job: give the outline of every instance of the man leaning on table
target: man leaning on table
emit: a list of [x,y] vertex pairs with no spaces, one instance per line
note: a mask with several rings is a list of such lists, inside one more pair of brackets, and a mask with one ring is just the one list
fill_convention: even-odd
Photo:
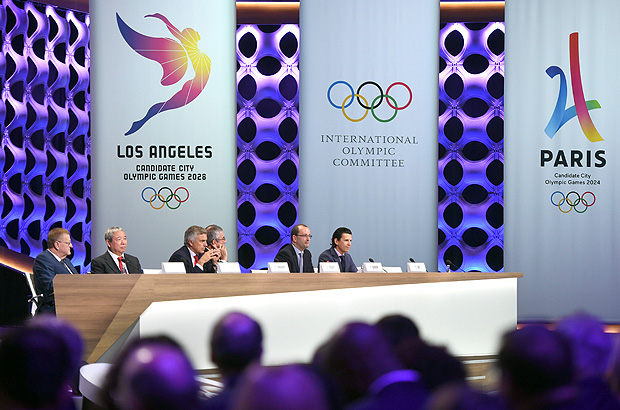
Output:
[[127,243],[127,238],[123,229],[119,227],[109,227],[104,234],[104,238],[108,248],[107,252],[95,258],[91,262],[91,274],[98,274],[115,273],[117,274],[142,273],[143,271],[138,258],[126,253]]
[[207,249],[207,233],[206,229],[196,225],[190,227],[185,231],[184,238],[184,245],[172,254],[169,259],[169,262],[184,262],[186,273],[215,273],[215,267],[221,255],[219,249]]
[[297,224],[291,231],[291,244],[286,245],[280,249],[274,260],[276,262],[287,262],[289,267],[289,272],[296,272],[313,273],[314,269],[312,263],[312,258],[311,253],[308,249],[312,236],[308,227],[302,224]]
[[63,228],[54,228],[49,231],[47,239],[47,249],[40,253],[36,258],[33,265],[33,274],[35,291],[37,295],[42,295],[38,302],[38,306],[37,313],[56,313],[55,304],[53,282],[54,277],[58,274],[79,274],[68,258],[72,250],[72,245],[69,231]]

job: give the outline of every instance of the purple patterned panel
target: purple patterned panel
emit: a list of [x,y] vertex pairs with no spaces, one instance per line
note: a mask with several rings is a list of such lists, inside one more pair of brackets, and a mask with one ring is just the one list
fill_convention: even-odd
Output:
[[16,251],[33,256],[41,252],[48,232],[52,227],[63,226],[71,232],[74,248],[73,264],[83,269],[90,259],[90,185],[89,162],[90,155],[89,130],[89,19],[87,15],[27,2],[3,0],[2,7],[2,106],[5,111],[1,131],[2,179],[0,190],[2,197],[2,213],[0,217],[0,244]]
[[239,261],[244,268],[258,269],[266,267],[280,248],[290,240],[290,230],[297,222],[298,194],[298,131],[299,71],[298,67],[299,45],[299,27],[295,25],[243,25],[237,29],[238,83],[238,159],[238,207]]
[[440,33],[440,66],[439,167],[439,235],[438,266],[446,270],[446,260],[466,271],[503,271],[503,131],[504,23],[472,24],[453,23],[444,26]]

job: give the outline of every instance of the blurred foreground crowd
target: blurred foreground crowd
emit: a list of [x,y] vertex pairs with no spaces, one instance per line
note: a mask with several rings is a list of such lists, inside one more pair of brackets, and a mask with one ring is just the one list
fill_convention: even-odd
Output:
[[[374,324],[357,322],[347,323],[316,349],[312,362],[274,366],[262,366],[263,334],[260,324],[245,313],[232,312],[219,319],[210,336],[211,360],[217,365],[223,386],[217,394],[207,394],[201,387],[194,369],[183,349],[171,338],[164,336],[134,340],[120,353],[108,374],[99,399],[107,410],[357,410],[417,409],[424,410],[488,409],[620,410],[620,353],[614,335],[605,332],[603,324],[595,317],[579,314],[562,319],[552,327],[530,325],[504,334],[497,357],[498,381],[495,391],[478,391],[468,383],[463,365],[444,348],[425,342],[413,320],[399,315],[386,316]],[[0,410],[76,410],[73,398],[76,394],[79,369],[82,365],[83,343],[78,331],[65,322],[52,316],[37,316],[24,326],[3,332],[0,343]]]

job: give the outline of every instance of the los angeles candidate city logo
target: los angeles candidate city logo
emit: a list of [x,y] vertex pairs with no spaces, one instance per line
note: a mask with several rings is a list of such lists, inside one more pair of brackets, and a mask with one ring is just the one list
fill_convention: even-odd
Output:
[[129,46],[139,54],[148,59],[156,61],[162,66],[164,72],[161,81],[162,86],[169,86],[177,83],[184,77],[191,61],[194,77],[185,82],[180,90],[165,102],[160,102],[153,105],[142,119],[134,122],[129,131],[124,134],[129,135],[139,130],[149,119],[162,112],[183,107],[198,97],[205,87],[209,78],[211,67],[211,59],[205,54],[200,51],[197,44],[200,39],[199,33],[194,28],[186,28],[181,31],[174,26],[166,17],[158,13],[146,16],[161,20],[167,27],[170,32],[178,41],[168,38],[162,38],[150,37],[137,32],[127,25],[118,14],[116,14],[118,26],[121,34]]

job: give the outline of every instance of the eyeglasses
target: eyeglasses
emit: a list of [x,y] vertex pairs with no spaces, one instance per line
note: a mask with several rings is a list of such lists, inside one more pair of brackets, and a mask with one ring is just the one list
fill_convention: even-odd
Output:
[[67,245],[71,245],[73,243],[70,241],[56,241],[62,243],[63,243]]
[[225,242],[226,241],[226,237],[223,237],[219,239],[218,242]]
[[295,235],[295,236],[308,238],[311,239],[312,237],[312,235],[310,234],[307,234],[303,235]]

